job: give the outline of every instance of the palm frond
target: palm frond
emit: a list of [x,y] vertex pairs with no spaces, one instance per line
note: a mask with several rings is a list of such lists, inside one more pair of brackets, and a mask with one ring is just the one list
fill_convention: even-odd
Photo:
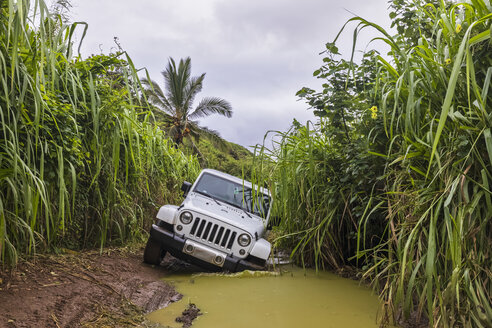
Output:
[[174,116],[169,114],[166,112],[157,107],[152,104],[150,104],[153,115],[156,122],[157,123],[159,123],[159,125],[163,131],[164,131],[173,124],[174,120]]
[[205,73],[197,77],[194,77],[190,78],[190,81],[186,87],[186,88],[184,92],[184,104],[183,106],[185,110],[187,115],[191,107],[192,107],[195,96],[202,90],[203,85],[203,81],[205,77]]
[[189,119],[193,120],[202,117],[210,115],[216,113],[228,117],[228,118],[232,116],[232,107],[229,102],[223,99],[216,97],[208,97],[201,100],[194,112],[189,115]]
[[189,133],[192,138],[198,143],[200,142],[200,138],[202,133],[202,130],[198,123],[193,121],[188,121],[187,124],[187,128],[189,129]]
[[152,80],[153,79],[142,78],[140,81],[145,88],[148,89],[152,90],[157,96],[166,98],[165,97],[164,94],[162,90],[156,81]]
[[149,102],[158,108],[173,115],[175,115],[174,107],[168,101],[159,85],[155,81],[144,78],[140,80],[144,87],[144,91],[146,95]]
[[165,88],[167,92],[166,96],[170,103],[172,103],[175,108],[177,113],[183,112],[184,98],[184,91],[186,87],[189,82],[191,70],[191,61],[190,57],[180,60],[178,67],[177,68],[174,59],[170,58],[168,64],[166,68],[162,73],[164,80],[165,84]]

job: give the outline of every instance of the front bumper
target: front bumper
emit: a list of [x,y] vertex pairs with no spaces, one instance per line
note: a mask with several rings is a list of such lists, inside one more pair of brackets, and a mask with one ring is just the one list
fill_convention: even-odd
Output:
[[155,241],[160,243],[163,248],[175,257],[199,266],[210,271],[218,271],[223,270],[233,272],[237,272],[245,270],[262,270],[266,267],[247,260],[249,259],[240,259],[229,255],[225,256],[222,266],[218,266],[188,254],[183,251],[187,240],[172,232],[163,227],[153,224],[150,233],[150,237]]

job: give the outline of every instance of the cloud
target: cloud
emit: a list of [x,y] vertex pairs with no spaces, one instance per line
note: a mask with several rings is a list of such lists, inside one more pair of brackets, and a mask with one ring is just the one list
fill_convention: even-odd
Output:
[[[350,11],[388,27],[386,0],[362,1],[358,0],[334,1],[305,0],[301,2],[292,0],[200,0],[160,1],[142,0],[137,3],[126,0],[113,1],[105,0],[79,0],[74,6],[73,13],[74,21],[87,21],[89,25],[88,33],[83,45],[83,54],[100,53],[100,46],[105,53],[115,48],[112,37],[117,36],[123,47],[131,56],[136,66],[147,68],[152,78],[158,82],[162,81],[160,73],[165,66],[169,57],[177,59],[188,56],[192,58],[192,74],[197,75],[206,72],[203,92],[196,97],[218,96],[230,101],[234,109],[234,116],[230,119],[211,117],[201,120],[202,124],[219,131],[225,139],[247,146],[261,142],[267,129],[286,130],[294,117],[303,122],[313,118],[312,112],[306,110],[306,105],[296,99],[295,92],[304,86],[316,87],[321,83],[312,77],[312,72],[322,64],[319,54],[324,48],[325,43],[333,40],[345,21],[351,17]],[[338,46],[347,56],[351,49],[353,24],[342,36]],[[365,45],[375,34],[366,33],[360,45]]]

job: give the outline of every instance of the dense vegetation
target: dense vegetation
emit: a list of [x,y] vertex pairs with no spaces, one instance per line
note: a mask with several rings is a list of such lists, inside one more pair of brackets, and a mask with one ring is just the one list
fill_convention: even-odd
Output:
[[197,157],[183,155],[153,122],[152,114],[142,95],[141,86],[130,58],[124,53],[94,56],[84,59],[74,54],[77,48],[72,39],[75,28],[86,28],[81,24],[65,24],[59,16],[50,14],[44,1],[36,1],[36,6],[31,7],[28,1],[0,1],[0,114],[0,263],[15,263],[19,254],[31,254],[36,250],[56,249],[62,247],[101,247],[109,242],[120,243],[141,236],[157,206],[178,196],[179,185],[183,179],[192,180],[199,171]]
[[[148,104],[146,96],[156,105],[155,83],[145,79],[143,89],[130,58],[124,52],[81,58],[73,41],[74,29],[85,29],[83,24],[67,24],[58,16],[51,15],[42,0],[33,7],[26,1],[0,0],[0,263],[15,263],[19,254],[31,254],[36,250],[93,247],[140,238],[158,204],[177,201],[179,182],[194,179],[201,165],[193,153],[199,152],[201,164],[269,184],[276,200],[273,214],[281,218],[279,245],[290,248],[297,262],[322,269],[355,266],[380,291],[385,315],[399,321],[413,314],[427,318],[430,326],[492,327],[492,196],[492,124],[491,101],[492,58],[490,1],[478,0],[457,4],[438,0],[413,2],[392,0],[390,16],[398,33],[395,37],[377,25],[357,16],[348,22],[356,24],[355,36],[363,29],[374,28],[382,34],[376,41],[387,44],[392,51],[383,55],[374,50],[367,51],[359,63],[341,58],[335,41],[326,44],[322,66],[313,74],[324,82],[321,91],[303,87],[298,93],[314,111],[319,120],[302,126],[295,120],[291,130],[278,136],[278,146],[272,149],[259,148],[260,164],[252,170],[250,152],[225,142],[225,150],[218,150],[212,131],[200,130],[192,119],[231,108],[215,98],[225,108],[212,107],[193,112],[190,101],[186,114],[175,121],[172,109],[167,114]],[[186,135],[198,136],[203,132],[209,135],[189,148],[180,145]],[[189,78],[189,70],[182,69],[183,76]]]
[[429,326],[455,326],[492,327],[492,194],[492,122],[490,85],[492,73],[491,4],[483,0],[457,4],[440,1],[410,2],[396,0],[391,2],[393,24],[399,33],[393,36],[376,24],[357,16],[347,23],[357,24],[355,36],[363,29],[377,29],[381,35],[375,41],[384,42],[392,50],[384,56],[373,50],[367,52],[359,63],[341,58],[335,42],[326,43],[322,67],[313,73],[324,82],[321,92],[303,87],[298,93],[320,117],[316,123],[302,126],[295,121],[291,130],[279,136],[279,144],[272,150],[261,149],[263,156],[276,164],[268,179],[276,197],[276,214],[282,218],[280,244],[291,248],[293,256],[299,263],[324,268],[341,268],[346,265],[359,266],[364,278],[371,279],[382,295],[384,315],[399,320],[415,315],[429,319]]

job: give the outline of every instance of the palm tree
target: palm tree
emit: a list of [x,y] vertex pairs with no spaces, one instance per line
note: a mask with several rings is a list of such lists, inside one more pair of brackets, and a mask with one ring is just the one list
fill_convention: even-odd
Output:
[[173,140],[176,146],[182,144],[185,138],[191,141],[192,148],[197,151],[193,138],[198,144],[200,135],[206,135],[213,141],[223,141],[216,131],[203,127],[198,126],[197,119],[213,114],[219,114],[228,117],[232,117],[232,108],[229,102],[223,99],[216,97],[207,97],[202,99],[199,103],[197,107],[193,108],[193,102],[196,96],[202,89],[203,81],[205,77],[205,73],[195,77],[190,77],[191,69],[191,59],[189,57],[180,60],[178,68],[173,58],[169,58],[168,66],[161,73],[164,79],[165,93],[155,81],[143,78],[142,82],[149,102],[161,110],[170,136]]

